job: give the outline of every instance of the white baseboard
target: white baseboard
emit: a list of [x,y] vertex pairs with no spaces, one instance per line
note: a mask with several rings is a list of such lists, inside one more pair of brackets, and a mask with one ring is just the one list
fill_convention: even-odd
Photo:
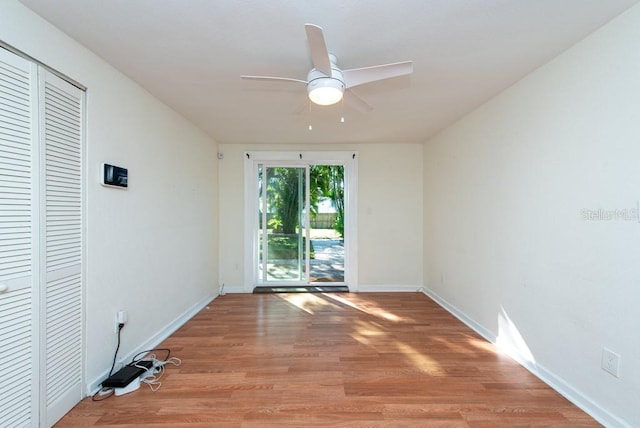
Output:
[[568,400],[591,416],[597,421],[607,427],[630,427],[632,426],[600,406],[595,402],[574,388],[563,379],[541,365],[532,362],[523,355],[519,354],[512,349],[507,351],[496,343],[497,335],[476,322],[455,306],[450,303],[431,290],[423,287],[418,290],[422,292],[470,328],[494,345],[521,365]]
[[489,342],[495,345],[497,337],[493,332],[476,322],[455,306],[450,303],[431,290],[421,287],[418,291],[422,292],[429,297],[454,316]]
[[[416,292],[420,291],[421,287],[420,285],[374,285],[362,284],[356,287],[350,286],[349,288],[351,292]],[[239,293],[253,293],[253,286],[248,292],[244,286],[245,285],[237,284],[236,285],[231,284],[227,285],[224,285],[223,291],[228,294]],[[329,282],[322,285],[331,285]]]
[[360,284],[354,289],[350,287],[350,291],[357,292],[417,292],[421,289],[421,285],[404,285],[390,284],[378,285],[364,284]]
[[224,284],[222,288],[221,289],[224,294],[233,294],[244,293],[249,294],[253,292],[253,288],[247,290],[243,284]]
[[[193,305],[186,311],[155,334],[146,341],[138,346],[136,350],[125,356],[118,359],[122,361],[129,361],[141,350],[153,349],[188,321],[214,299],[219,295],[217,293],[213,293],[202,299]],[[85,384],[85,391],[87,396],[91,395],[98,391],[102,382],[108,377],[109,371],[107,370],[97,378]]]

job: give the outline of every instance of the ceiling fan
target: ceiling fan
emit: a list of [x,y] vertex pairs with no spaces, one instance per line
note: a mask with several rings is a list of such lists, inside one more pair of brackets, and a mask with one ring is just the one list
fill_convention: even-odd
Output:
[[325,41],[322,28],[313,24],[305,24],[305,29],[310,50],[311,57],[314,68],[309,71],[306,80],[284,77],[242,75],[241,78],[246,79],[289,81],[307,84],[308,98],[314,103],[320,105],[331,105],[340,102],[344,98],[345,102],[360,110],[372,110],[370,106],[351,91],[350,88],[372,82],[410,74],[414,71],[412,61],[407,61],[367,67],[347,70],[341,70],[336,64],[337,60],[336,56],[328,52]]

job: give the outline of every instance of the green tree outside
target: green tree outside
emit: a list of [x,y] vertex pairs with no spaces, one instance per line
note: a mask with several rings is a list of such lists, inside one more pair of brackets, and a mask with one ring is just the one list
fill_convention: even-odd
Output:
[[[270,225],[284,234],[295,234],[300,225],[299,204],[304,204],[304,196],[297,190],[300,188],[304,189],[304,170],[300,168],[277,167],[268,169],[269,173],[267,179],[267,196],[269,205],[273,210]],[[334,228],[339,234],[344,235],[344,167],[340,165],[313,165],[310,169],[310,214],[313,218],[317,215],[318,205],[321,199],[326,198],[330,199],[336,211],[336,216]]]

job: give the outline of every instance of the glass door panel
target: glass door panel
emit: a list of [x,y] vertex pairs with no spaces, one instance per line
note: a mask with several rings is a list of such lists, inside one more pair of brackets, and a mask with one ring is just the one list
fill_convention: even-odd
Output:
[[275,167],[259,165],[258,170],[260,208],[259,213],[259,225],[258,250],[259,268],[258,277],[260,282],[270,282],[298,284],[307,282],[308,265],[307,261],[305,215],[307,203],[306,192],[306,183],[307,167]]
[[310,201],[311,211],[310,231],[311,253],[309,282],[340,283],[345,282],[344,269],[344,220],[345,216],[344,201],[344,165],[311,165],[310,170]]

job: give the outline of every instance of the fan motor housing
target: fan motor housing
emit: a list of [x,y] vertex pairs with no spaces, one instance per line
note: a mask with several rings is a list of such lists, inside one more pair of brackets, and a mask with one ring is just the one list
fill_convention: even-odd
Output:
[[324,79],[329,80],[336,80],[341,83],[344,89],[344,80],[342,72],[340,69],[332,67],[331,72],[332,70],[331,76],[328,76],[322,72],[314,68],[308,73],[307,77],[307,81],[311,84],[315,81]]
[[[342,100],[342,95],[345,89],[342,72],[338,69],[332,67],[332,75],[328,76],[322,72],[312,68],[307,77],[308,82],[307,89],[308,94],[311,100],[317,104],[324,105],[330,105]],[[324,94],[320,98],[311,93],[315,91],[316,95],[321,92]]]

